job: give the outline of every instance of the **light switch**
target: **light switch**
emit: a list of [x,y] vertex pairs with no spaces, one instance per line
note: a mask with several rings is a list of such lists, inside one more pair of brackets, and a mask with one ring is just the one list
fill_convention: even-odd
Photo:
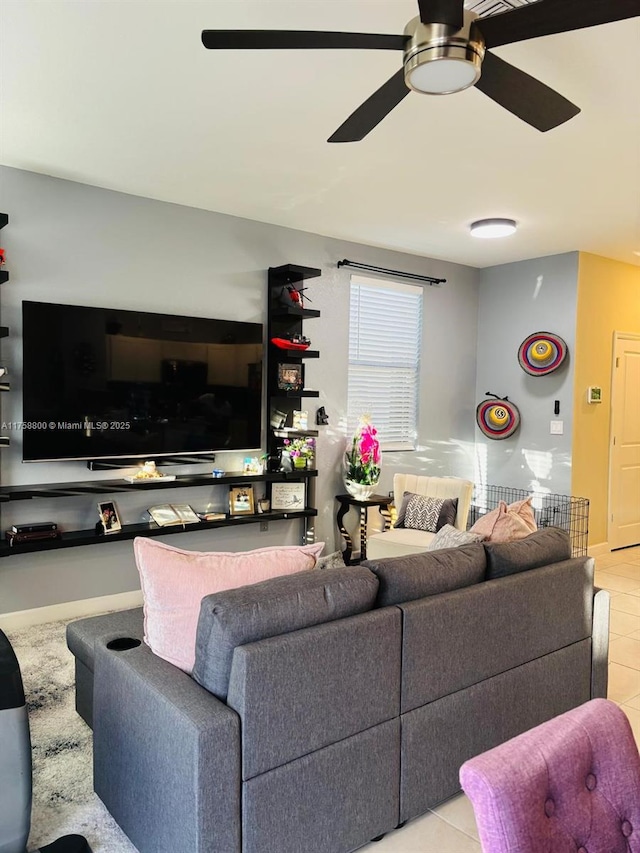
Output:
[[550,420],[550,434],[555,435],[563,435],[563,420]]

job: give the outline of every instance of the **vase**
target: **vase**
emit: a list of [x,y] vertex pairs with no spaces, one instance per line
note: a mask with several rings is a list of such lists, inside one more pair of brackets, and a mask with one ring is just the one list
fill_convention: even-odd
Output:
[[359,483],[345,478],[345,486],[349,494],[357,500],[367,500],[374,492],[378,482],[371,484],[365,484]]
[[297,456],[293,458],[293,465],[294,469],[307,469],[307,461],[306,457]]

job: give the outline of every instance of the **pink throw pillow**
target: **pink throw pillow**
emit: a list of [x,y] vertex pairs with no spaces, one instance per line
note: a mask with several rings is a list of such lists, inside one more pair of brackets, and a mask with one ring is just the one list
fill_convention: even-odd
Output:
[[499,514],[498,518],[492,532],[490,539],[492,543],[515,541],[526,537],[531,534],[532,530],[528,524],[518,513],[513,511],[506,507],[505,511]]
[[506,514],[507,506],[504,501],[500,501],[498,506],[493,510],[478,519],[471,528],[469,532],[480,535],[486,540],[490,540],[494,529],[500,516]]
[[470,532],[482,535],[487,541],[496,542],[504,542],[513,541],[524,538],[537,529],[534,513],[531,505],[532,497],[507,505],[505,501],[500,501],[498,507],[480,518],[471,528]]
[[154,653],[188,673],[192,671],[194,665],[196,633],[201,601],[204,595],[255,583],[274,577],[313,569],[324,547],[324,542],[301,546],[273,546],[246,552],[198,552],[179,549],[142,536],[134,539],[134,552],[143,594],[144,626],[144,639]]
[[523,500],[511,503],[507,507],[508,511],[516,514],[524,521],[530,532],[537,530],[537,525],[534,512],[532,506],[532,497],[530,496]]

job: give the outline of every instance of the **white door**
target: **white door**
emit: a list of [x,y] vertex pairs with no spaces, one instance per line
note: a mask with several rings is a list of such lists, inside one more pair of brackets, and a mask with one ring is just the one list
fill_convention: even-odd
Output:
[[640,544],[640,337],[617,335],[615,340],[612,391],[612,418],[611,427],[609,544],[612,549]]

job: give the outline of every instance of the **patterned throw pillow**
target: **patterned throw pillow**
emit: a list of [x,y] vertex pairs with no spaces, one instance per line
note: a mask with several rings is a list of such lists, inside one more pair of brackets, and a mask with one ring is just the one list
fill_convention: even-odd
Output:
[[408,500],[404,521],[405,528],[425,531],[435,533],[437,529],[437,524],[444,500],[442,499],[414,495]]
[[[442,528],[445,524],[455,525],[455,520],[457,515],[458,499],[445,499],[429,497],[405,491],[394,527],[399,528],[412,527],[415,529],[422,529],[431,532],[436,532]],[[412,524],[407,524],[406,519],[407,509],[412,499],[419,499],[419,501],[424,501],[437,502],[440,506],[436,522],[435,527],[416,527]],[[416,502],[413,507],[416,508],[420,505]]]
[[449,524],[447,524],[440,529],[429,544],[426,550],[430,551],[458,547],[464,545],[482,541],[483,536],[467,531],[461,531]]

